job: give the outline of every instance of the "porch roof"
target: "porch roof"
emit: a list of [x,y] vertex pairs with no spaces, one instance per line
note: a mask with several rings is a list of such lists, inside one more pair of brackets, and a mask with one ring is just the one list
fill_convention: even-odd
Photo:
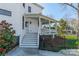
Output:
[[41,14],[25,14],[25,17],[38,17],[39,19],[39,17],[43,19],[48,20],[54,22],[58,22],[52,18],[49,17]]

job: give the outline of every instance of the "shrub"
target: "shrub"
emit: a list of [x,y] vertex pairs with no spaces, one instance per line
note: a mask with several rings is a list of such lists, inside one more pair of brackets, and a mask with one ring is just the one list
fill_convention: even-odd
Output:
[[3,28],[2,33],[3,31],[2,36],[2,38],[6,40],[6,41],[10,41],[9,42],[14,40],[14,36],[15,32],[11,26],[13,25],[6,22],[7,21],[2,21],[1,23]]
[[47,36],[40,36],[40,40],[39,49],[49,50],[52,51],[57,52],[61,50],[62,49],[73,49],[78,48],[79,42],[79,40],[75,39],[72,40],[70,39],[63,38],[59,36],[54,37],[56,38],[52,38],[52,36],[45,35]]
[[63,38],[57,37],[53,39],[52,36],[53,35],[44,35],[46,36],[42,35],[44,36],[40,36],[40,40],[39,49],[50,50],[50,51],[59,52],[57,51],[61,50],[62,46],[60,45],[64,44],[64,42]]
[[16,40],[15,35],[15,30],[13,30],[12,26],[11,28],[12,24],[7,23],[5,20],[1,22],[0,25],[0,43],[1,41],[0,46],[1,49],[6,49],[6,51],[10,50],[11,49],[11,45],[14,44],[15,44],[15,38]]

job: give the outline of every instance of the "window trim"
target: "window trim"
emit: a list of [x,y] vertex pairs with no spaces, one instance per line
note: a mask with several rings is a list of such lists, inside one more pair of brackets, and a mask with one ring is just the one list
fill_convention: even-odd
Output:
[[12,16],[12,12],[5,9],[1,9],[0,7],[0,15],[11,16]]

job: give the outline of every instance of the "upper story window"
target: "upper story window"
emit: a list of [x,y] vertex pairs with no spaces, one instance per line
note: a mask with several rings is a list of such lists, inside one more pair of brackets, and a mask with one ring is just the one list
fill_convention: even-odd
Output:
[[24,29],[24,16],[22,16],[22,29]]
[[25,3],[23,3],[23,7],[25,8]]
[[12,14],[12,12],[7,10],[1,9],[0,10],[0,14],[8,16],[11,16]]
[[28,6],[28,12],[31,12],[31,8],[32,7]]

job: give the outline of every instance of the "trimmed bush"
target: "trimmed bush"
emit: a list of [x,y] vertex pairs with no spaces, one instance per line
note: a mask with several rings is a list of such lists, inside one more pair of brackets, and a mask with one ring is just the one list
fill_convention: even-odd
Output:
[[4,52],[4,54],[13,48],[13,44],[14,46],[16,42],[15,34],[15,30],[13,30],[12,26],[11,28],[12,24],[7,23],[5,20],[3,21],[1,21],[0,26],[0,48],[5,50],[5,53],[4,51],[0,53],[0,56],[2,53],[2,56]]
[[79,40],[75,39],[72,40],[70,39],[63,38],[59,36],[57,36],[54,38],[53,39],[51,35],[48,36],[48,35],[44,36],[40,36],[40,40],[39,49],[48,50],[56,52],[60,51],[62,49],[73,49],[78,48],[79,42]]

